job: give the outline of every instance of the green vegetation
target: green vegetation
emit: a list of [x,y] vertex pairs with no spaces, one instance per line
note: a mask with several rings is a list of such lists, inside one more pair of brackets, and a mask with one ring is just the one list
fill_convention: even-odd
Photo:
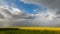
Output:
[[15,28],[0,28],[0,34],[60,34],[60,31],[56,31],[44,30],[26,30]]

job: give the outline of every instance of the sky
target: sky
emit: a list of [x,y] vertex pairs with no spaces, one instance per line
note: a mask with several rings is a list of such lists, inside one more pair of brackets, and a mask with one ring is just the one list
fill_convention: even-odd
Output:
[[1,29],[2,27],[15,26],[43,26],[56,27],[60,27],[60,3],[59,5],[60,1],[60,0],[0,0],[0,25]]

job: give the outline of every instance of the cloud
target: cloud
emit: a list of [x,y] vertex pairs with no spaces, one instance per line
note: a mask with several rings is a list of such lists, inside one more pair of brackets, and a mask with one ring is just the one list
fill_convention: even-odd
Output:
[[[34,14],[30,14],[26,13],[23,11],[17,8],[13,7],[11,7],[7,6],[9,7],[2,6],[4,7],[0,7],[0,25],[1,23],[0,27],[4,27],[13,26],[56,26],[54,27],[59,26],[60,26],[60,14],[56,13],[56,11],[60,12],[57,10],[49,10],[45,11],[47,12],[43,11],[40,13]],[[55,11],[55,12],[54,13],[54,11]]]
[[[35,4],[40,6],[44,6],[42,7],[47,8],[48,11],[46,12],[47,11],[42,11],[42,13],[40,13],[37,11],[35,12],[39,13],[35,15],[37,15],[34,20],[34,23],[37,23],[34,25],[45,26],[60,26],[60,0],[19,0],[25,3],[31,4]],[[39,25],[39,23],[40,23],[40,24]]]
[[[9,6],[5,0],[2,0],[0,3],[0,27],[4,27],[13,26],[17,25],[15,26],[20,26],[27,25],[28,23],[28,27],[30,23],[30,27],[32,23],[29,22],[31,21],[35,18],[33,14],[30,14],[26,13],[19,9],[15,7],[13,7],[14,5],[13,6]],[[13,4],[12,2],[11,4]]]
[[[30,25],[31,27],[32,22],[31,25],[30,22],[31,21],[34,19],[34,15],[33,14],[29,14],[24,12],[23,11],[16,8],[11,7],[7,6],[9,7],[4,6],[2,7],[0,7],[0,20],[1,26],[0,27],[4,27],[11,26],[17,25],[15,26],[22,26],[27,24],[30,24]],[[24,23],[25,23],[25,24],[24,25]],[[29,25],[28,25],[28,26],[29,26]]]

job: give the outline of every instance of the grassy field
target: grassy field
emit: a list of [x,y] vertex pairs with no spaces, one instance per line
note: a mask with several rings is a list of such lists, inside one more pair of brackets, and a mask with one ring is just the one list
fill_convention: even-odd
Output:
[[60,34],[60,28],[58,27],[54,28],[56,27],[15,27],[11,28],[0,28],[0,34]]

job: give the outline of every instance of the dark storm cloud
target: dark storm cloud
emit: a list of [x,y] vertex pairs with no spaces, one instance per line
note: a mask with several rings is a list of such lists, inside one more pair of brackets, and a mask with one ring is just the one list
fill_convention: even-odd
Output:
[[57,10],[56,15],[59,15],[60,13],[60,11],[58,11]]

